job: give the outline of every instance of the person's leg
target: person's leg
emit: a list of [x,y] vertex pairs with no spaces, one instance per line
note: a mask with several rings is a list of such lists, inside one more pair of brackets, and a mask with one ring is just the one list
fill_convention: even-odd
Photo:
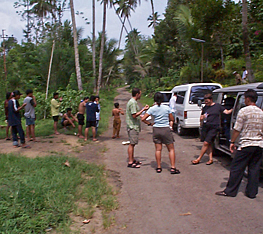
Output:
[[113,133],[112,138],[116,138],[115,137],[117,130],[117,122],[114,118],[113,123]]
[[31,134],[32,139],[33,137],[33,141],[36,141],[35,132],[35,124],[33,124],[29,126],[30,128]]
[[97,141],[96,136],[96,127],[93,127],[92,125],[92,129],[93,141]]
[[54,121],[54,133],[57,135],[61,134],[57,131],[57,129],[58,121]]
[[241,150],[238,150],[231,164],[230,173],[229,179],[226,187],[224,191],[228,196],[236,196],[241,182],[242,180],[244,171],[248,163],[249,159],[251,155],[251,151],[249,148],[251,147],[246,147]]
[[17,128],[18,133],[20,137],[20,140],[22,147],[25,147],[25,136],[24,131],[21,124],[16,126]]
[[78,125],[78,134],[79,138],[84,138],[82,134],[82,131],[83,125]]
[[201,160],[203,156],[208,149],[210,144],[207,142],[205,140],[201,149],[199,157],[197,159],[192,161],[194,163],[199,163]]
[[[6,138],[4,139],[9,140],[10,140],[9,135],[9,129],[10,127],[8,123],[7,122],[6,131]],[[12,134],[12,133],[11,132],[11,134]]]
[[96,124],[95,133],[96,135],[98,130],[99,124],[99,120],[96,120]]
[[135,144],[129,144],[128,148],[128,152],[129,162],[127,163],[132,164],[134,161],[134,150]]
[[12,131],[13,145],[14,147],[18,147],[18,141],[17,134],[17,130],[16,126],[12,126],[11,132]]
[[155,147],[156,151],[155,149],[155,155],[157,164],[157,168],[161,168],[161,158],[162,144],[156,144],[155,142]]
[[168,150],[169,154],[169,155],[171,166],[171,168],[175,168],[175,155],[174,144],[170,144],[166,145],[166,146]]
[[212,146],[213,145],[209,144],[206,153],[207,151],[207,153],[209,157],[209,161],[205,164],[209,165],[213,163],[213,153]]
[[66,129],[66,126],[70,125],[70,124],[69,120],[64,120],[62,124],[64,129]]
[[246,193],[245,191],[246,196],[250,197],[251,198],[255,198],[258,192],[259,179],[260,175],[260,167],[262,160],[262,148],[256,146],[253,154],[249,161],[248,168],[248,182],[246,188]]
[[27,141],[30,141],[30,130],[29,127],[30,129],[29,125],[26,125],[26,135]]
[[119,119],[117,123],[117,138],[119,138],[119,136],[121,125],[121,120]]
[[86,127],[85,130],[85,139],[83,140],[87,141],[88,138],[89,128]]

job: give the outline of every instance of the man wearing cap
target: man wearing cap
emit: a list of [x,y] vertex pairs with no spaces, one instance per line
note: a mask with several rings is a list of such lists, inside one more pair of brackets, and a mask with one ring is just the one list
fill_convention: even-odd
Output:
[[19,147],[17,134],[19,134],[21,145],[24,148],[31,148],[31,147],[25,144],[25,136],[21,123],[21,117],[19,113],[20,110],[26,106],[26,103],[25,103],[21,106],[20,106],[18,101],[20,98],[21,94],[19,90],[17,90],[13,92],[13,96],[8,102],[8,122],[11,127],[12,125],[12,130],[13,144],[15,148]]
[[236,81],[236,85],[240,85],[241,83],[241,79],[242,81],[241,76],[236,72],[238,71],[234,71],[233,74],[235,77]]

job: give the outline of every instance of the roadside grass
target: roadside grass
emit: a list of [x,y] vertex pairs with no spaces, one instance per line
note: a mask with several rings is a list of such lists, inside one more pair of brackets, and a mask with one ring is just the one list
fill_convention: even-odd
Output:
[[144,107],[146,104],[150,106],[151,107],[152,106],[154,102],[153,97],[149,96],[144,96],[142,95],[139,101]]
[[[112,190],[107,184],[105,172],[103,166],[99,166],[94,164],[88,164],[75,158],[55,155],[33,159],[22,156],[16,156],[8,154],[0,154],[0,233],[10,233],[14,234],[27,233],[42,233],[51,228],[63,233],[70,233],[70,223],[69,213],[74,212],[83,216],[83,218],[91,218],[95,208],[97,207],[102,210],[104,227],[108,227],[111,219],[109,212],[117,208],[117,203]],[[83,209],[79,209],[76,204],[80,201],[87,203],[87,208]],[[64,163],[67,159],[70,163],[70,167],[66,167]]]

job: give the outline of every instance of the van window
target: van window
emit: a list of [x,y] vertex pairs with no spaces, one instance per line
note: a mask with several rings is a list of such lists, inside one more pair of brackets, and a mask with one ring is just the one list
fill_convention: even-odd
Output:
[[186,91],[185,93],[185,91],[181,91],[177,93],[176,105],[177,104],[183,104],[185,96]]
[[[237,104],[234,110],[234,113],[233,116],[235,120],[238,113],[239,110],[246,106],[245,103],[245,99],[243,94],[239,96],[237,102]],[[261,108],[262,104],[263,96],[261,95],[259,95],[257,100],[256,105],[262,109],[262,106]]]
[[164,100],[163,98],[163,102],[169,102],[171,98],[172,94],[173,93],[162,93]]
[[[189,101],[190,104],[197,104],[199,99],[200,100],[202,101],[203,104],[204,100],[204,95],[208,93],[212,93],[213,90],[221,88],[219,86],[215,85],[199,85],[197,86],[193,86],[191,89]],[[213,100],[216,100],[218,95],[219,94],[213,94]]]

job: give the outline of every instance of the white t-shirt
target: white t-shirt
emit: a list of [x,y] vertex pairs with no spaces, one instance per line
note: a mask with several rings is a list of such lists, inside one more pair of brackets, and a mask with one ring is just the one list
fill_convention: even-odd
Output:
[[170,106],[172,112],[175,113],[175,106],[177,98],[177,97],[173,95],[169,102],[169,106]]
[[169,114],[172,113],[170,108],[168,106],[164,105],[159,105],[161,106],[156,105],[152,107],[146,112],[146,113],[154,117],[154,123],[153,127],[169,127]]
[[242,75],[242,79],[245,79],[247,77],[248,71],[246,70],[244,71],[243,71]]

